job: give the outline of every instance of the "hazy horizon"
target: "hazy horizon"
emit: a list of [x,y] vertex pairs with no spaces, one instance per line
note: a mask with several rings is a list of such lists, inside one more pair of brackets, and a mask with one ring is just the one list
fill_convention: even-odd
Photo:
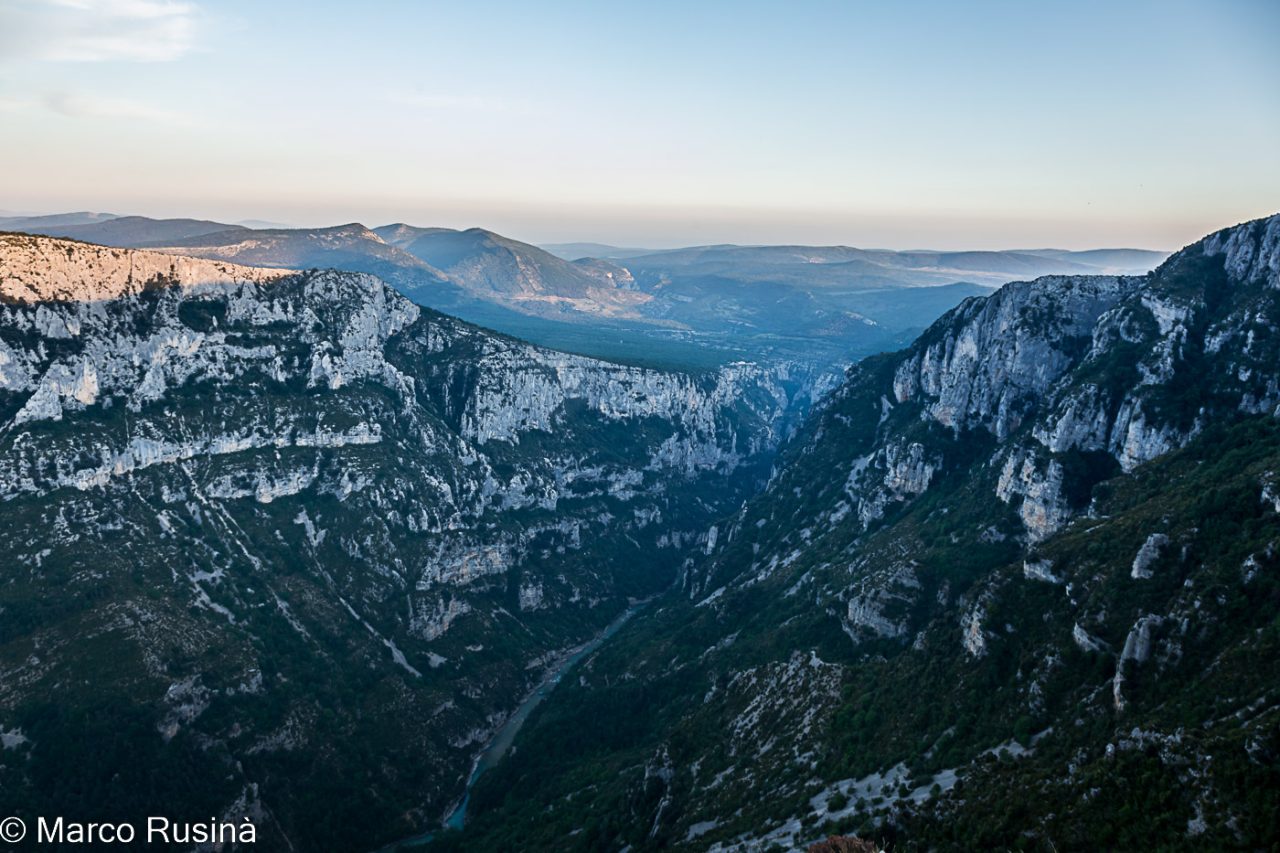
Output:
[[[646,249],[663,250],[713,245],[762,246],[790,245],[819,247],[842,246],[866,250],[913,251],[1005,251],[1127,249],[1172,252],[1220,228],[1213,227],[1176,245],[1155,245],[1127,243],[1065,245],[1065,241],[1015,244],[989,239],[949,244],[945,235],[938,243],[893,245],[845,239],[816,240],[803,238],[766,240],[731,239],[683,240],[678,238],[645,240],[631,239],[609,240],[582,237],[575,233],[543,239],[534,238],[514,230],[494,227],[490,222],[459,220],[453,223],[434,221],[414,221],[403,218],[365,219],[351,216],[301,222],[274,221],[251,215],[238,218],[180,211],[158,215],[120,208],[92,209],[82,207],[59,209],[0,209],[0,218],[19,218],[88,213],[119,217],[140,216],[158,220],[169,219],[205,220],[262,230],[305,230],[357,224],[373,229],[395,224],[424,228],[447,228],[460,231],[477,228],[537,246],[579,244],[596,244],[621,249]],[[731,233],[732,227],[724,223],[714,223],[715,228]],[[496,213],[489,219],[505,219],[504,213]],[[1240,223],[1223,223],[1222,228]]]
[[0,9],[0,156],[24,166],[10,171],[0,208],[42,212],[97,210],[149,216],[278,221],[304,227],[353,221],[487,228],[532,243],[591,242],[659,248],[710,243],[844,245],[892,248],[978,249],[1131,247],[1173,250],[1208,232],[1280,210],[1280,63],[1269,38],[1280,29],[1280,6],[1265,2],[980,4],[902,8],[807,2],[784,11],[764,4],[651,5],[643,15],[560,3],[532,9],[511,2],[464,8],[374,3],[355,11],[333,4],[112,0],[17,0]]

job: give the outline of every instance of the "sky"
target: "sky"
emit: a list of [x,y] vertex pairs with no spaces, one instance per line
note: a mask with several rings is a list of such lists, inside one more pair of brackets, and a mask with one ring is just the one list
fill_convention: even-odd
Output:
[[711,242],[841,244],[894,248],[1179,247],[1212,230],[1280,210],[1280,2],[1265,0],[1058,2],[712,2],[315,2],[216,0],[0,0],[0,210],[21,214],[81,210],[318,225],[355,221],[488,228],[531,242],[589,241],[658,247]]

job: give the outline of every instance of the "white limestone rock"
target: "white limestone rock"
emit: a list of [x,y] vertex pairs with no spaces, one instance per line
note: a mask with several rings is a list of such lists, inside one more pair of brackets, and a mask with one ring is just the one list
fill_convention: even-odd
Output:
[[544,588],[542,582],[534,579],[526,579],[520,586],[518,592],[518,603],[521,611],[530,611],[542,609],[546,606],[544,602]]
[[1169,537],[1162,533],[1151,533],[1139,550],[1132,563],[1130,575],[1135,579],[1150,579],[1153,575],[1151,567],[1159,558],[1164,550],[1170,543]]
[[1035,453],[1015,450],[1006,458],[996,485],[996,497],[1008,504],[1018,495],[1022,498],[1018,512],[1032,542],[1041,541],[1059,530],[1071,518],[1071,511],[1063,494],[1063,467],[1054,458],[1043,463]]
[[1225,269],[1237,280],[1247,282],[1261,281],[1273,288],[1280,288],[1280,216],[1273,216],[1269,218],[1222,230],[1206,238],[1202,243],[1203,254],[1213,257],[1222,256]]
[[1137,286],[1136,280],[1101,276],[1060,277],[1048,276],[1035,281],[1010,283],[987,299],[962,306],[954,317],[952,333],[902,363],[895,374],[893,385],[896,402],[919,398],[931,418],[954,430],[984,428],[1002,440],[1019,428],[1028,406],[1047,391],[1073,363],[1070,355],[1058,346],[1065,339],[1089,334],[1099,316]]
[[1275,512],[1280,513],[1280,487],[1277,486],[1276,477],[1273,472],[1268,472],[1264,477],[1262,483],[1260,499],[1265,504],[1269,504]]
[[895,443],[888,444],[873,454],[854,459],[844,488],[864,528],[883,516],[887,507],[894,502],[906,501],[925,492],[943,464],[942,458],[919,442]]
[[[862,580],[848,601],[846,609],[846,629],[857,642],[860,629],[880,638],[902,639],[908,634],[909,627],[902,613],[915,601],[921,588],[913,566],[909,564],[900,564],[881,574]],[[892,617],[886,613],[895,609],[900,615]]]
[[987,639],[983,627],[983,621],[986,615],[985,601],[980,600],[963,613],[960,624],[962,648],[971,656],[977,658],[986,654],[987,646]]
[[1126,665],[1130,663],[1137,665],[1146,662],[1151,655],[1153,639],[1152,634],[1164,621],[1161,616],[1150,614],[1139,618],[1128,633],[1121,653],[1117,663],[1116,671],[1113,681],[1113,703],[1117,711],[1123,711],[1127,704],[1123,692]]
[[1098,652],[1106,649],[1106,644],[1101,640],[1092,635],[1082,627],[1078,622],[1073,625],[1072,636],[1073,641],[1083,652]]
[[1065,581],[1053,572],[1053,561],[1046,559],[1038,560],[1025,560],[1023,564],[1023,573],[1026,578],[1056,585],[1061,585]]
[[444,635],[458,619],[473,611],[471,606],[462,598],[449,595],[447,600],[442,599],[432,602],[424,598],[415,598],[412,616],[409,629],[410,633],[427,641],[435,640]]

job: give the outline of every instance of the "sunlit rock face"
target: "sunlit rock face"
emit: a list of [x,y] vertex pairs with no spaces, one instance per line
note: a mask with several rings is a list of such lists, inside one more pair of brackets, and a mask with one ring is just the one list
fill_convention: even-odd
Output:
[[[712,521],[736,507],[765,476],[792,402],[777,372],[742,363],[703,374],[668,373],[546,351],[418,307],[371,275],[326,271],[300,274],[22,236],[0,240],[0,500],[3,506],[1,612],[8,629],[0,656],[0,730],[18,729],[52,696],[68,708],[108,705],[166,743],[185,778],[195,766],[209,779],[198,812],[258,798],[282,819],[275,831],[305,841],[319,804],[271,769],[306,751],[316,773],[338,778],[373,768],[399,781],[371,787],[364,809],[383,818],[375,835],[310,845],[358,848],[434,821],[458,794],[477,749],[562,651],[585,640],[635,599],[665,588]],[[119,665],[92,679],[104,654]]]

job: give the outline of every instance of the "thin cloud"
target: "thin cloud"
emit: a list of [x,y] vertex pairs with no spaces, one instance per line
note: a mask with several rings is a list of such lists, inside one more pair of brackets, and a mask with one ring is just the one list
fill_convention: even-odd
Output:
[[184,114],[125,99],[61,92],[50,92],[43,97],[42,102],[47,109],[64,116],[80,119],[122,119],[142,121],[182,128],[194,127],[199,123],[194,117]]
[[91,62],[114,61],[164,62],[181,58],[195,47],[201,10],[193,3],[176,0],[17,0],[0,6],[0,59],[25,59],[61,62]]
[[383,99],[391,104],[431,111],[442,111],[518,115],[528,115],[535,112],[533,105],[525,101],[474,95],[443,93],[391,93],[385,95]]

